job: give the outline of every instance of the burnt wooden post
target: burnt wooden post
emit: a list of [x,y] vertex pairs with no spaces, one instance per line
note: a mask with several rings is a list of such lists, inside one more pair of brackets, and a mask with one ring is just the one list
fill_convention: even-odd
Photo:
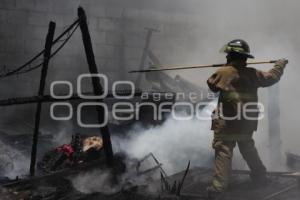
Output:
[[269,88],[269,98],[268,96],[269,102],[268,111],[269,131],[269,137],[270,153],[271,163],[274,164],[278,163],[281,159],[281,143],[280,122],[280,114],[279,93],[280,95],[279,88],[279,84],[277,84]]
[[[88,61],[89,70],[91,74],[98,74],[98,70],[96,64],[93,49],[90,35],[89,30],[87,25],[87,21],[85,13],[82,7],[78,7],[78,16],[80,20],[80,28],[82,33],[82,37],[86,55],[87,63]],[[109,166],[113,165],[113,153],[110,135],[110,132],[107,124],[105,126],[100,128],[101,135],[102,135],[104,150],[106,158],[107,163]],[[92,81],[93,89],[95,95],[99,96],[103,93],[103,89],[101,85],[99,77],[91,77]],[[101,123],[104,121],[105,113],[104,114],[105,111],[101,108],[97,107],[98,118],[98,122]],[[100,102],[103,102],[103,99],[99,99],[96,101]]]
[[[48,34],[47,34],[45,46],[44,57],[43,66],[42,66],[40,83],[39,88],[38,94],[39,96],[43,96],[44,94],[44,90],[46,82],[47,72],[51,53],[51,49],[54,36],[56,24],[55,23],[51,21],[49,24]],[[35,122],[33,138],[32,145],[31,156],[30,171],[30,175],[34,177],[35,172],[36,158],[38,141],[39,133],[40,120],[41,116],[42,102],[38,102],[37,105],[35,117]]]

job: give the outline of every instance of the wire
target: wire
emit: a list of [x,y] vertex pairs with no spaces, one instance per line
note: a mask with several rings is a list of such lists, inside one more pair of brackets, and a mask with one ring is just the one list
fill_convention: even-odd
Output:
[[[71,38],[79,26],[79,24],[77,24],[77,25],[68,36],[58,48],[50,55],[49,59],[50,59],[56,55],[65,45]],[[37,69],[43,65],[43,62],[33,67],[30,67],[29,69],[22,71],[19,72],[14,74],[15,75],[17,75],[27,73],[36,69]]]
[[[31,64],[33,62],[38,58],[44,53],[45,49],[44,49],[41,51],[31,59],[24,64],[19,67],[4,74],[2,74],[1,73],[0,78],[2,78],[14,75],[21,74],[23,73],[17,73],[20,71]],[[81,19],[77,19],[61,34],[53,41],[52,46],[56,44],[56,43],[61,41],[61,39],[64,35],[69,34],[70,30],[72,30],[72,29],[75,25],[76,27],[75,31],[76,30],[79,24],[80,20]],[[35,68],[33,69],[40,67],[38,66],[42,66],[42,63],[34,67],[31,68]],[[70,39],[68,35],[67,39],[63,40],[65,41]],[[65,44],[64,42],[63,45]],[[28,71],[27,69],[26,71]],[[31,71],[30,69],[29,71]],[[73,35],[73,32],[72,33]]]

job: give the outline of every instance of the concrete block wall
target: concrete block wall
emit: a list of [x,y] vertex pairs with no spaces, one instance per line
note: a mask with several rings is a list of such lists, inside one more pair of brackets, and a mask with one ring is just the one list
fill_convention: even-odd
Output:
[[[141,59],[146,37],[145,27],[160,29],[160,33],[154,33],[150,46],[152,50],[162,62],[167,64],[178,63],[186,63],[186,54],[182,54],[187,49],[192,50],[189,40],[199,36],[193,33],[195,23],[189,22],[189,13],[180,14],[180,10],[170,13],[164,11],[161,6],[172,7],[174,0],[57,0],[0,0],[0,74],[21,65],[43,49],[49,21],[56,21],[56,36],[60,33],[77,18],[77,6],[82,5],[86,12],[94,49],[96,62],[100,72],[107,75],[111,84],[114,80],[137,80],[136,75],[128,74],[129,70],[138,69]],[[51,60],[47,78],[46,93],[49,94],[50,83],[55,80],[67,80],[72,82],[75,88],[77,75],[89,72],[82,43],[80,30],[78,30],[64,48]],[[0,99],[36,95],[38,91],[40,75],[40,70],[36,70],[26,74],[4,78],[0,78]],[[27,105],[3,107],[0,110],[0,130],[9,130],[14,127],[2,127],[6,122],[15,126],[25,127],[23,123],[34,124],[35,103]],[[43,130],[53,133],[70,126],[70,120],[63,123],[49,119],[49,104],[43,104],[43,115],[41,125]],[[25,133],[23,128],[16,128],[16,134]],[[92,90],[91,85],[88,84],[87,90]],[[164,2],[170,2],[166,6]],[[148,85],[144,82],[143,86]]]
[[[146,32],[145,27],[160,29],[160,33],[154,33],[150,47],[163,62],[170,63],[176,62],[176,55],[179,54],[187,39],[192,39],[189,34],[188,28],[192,27],[191,23],[187,23],[187,16],[180,13],[170,14],[141,5],[135,6],[125,4],[122,0],[107,1],[103,0],[85,0],[83,1],[74,0],[1,0],[0,7],[0,66],[7,66],[7,69],[11,69],[22,64],[42,49],[43,49],[49,21],[52,20],[57,23],[56,36],[60,33],[77,18],[77,8],[79,5],[83,6],[88,17],[88,22],[93,43],[94,50],[99,72],[107,74],[111,81],[123,79],[135,80],[136,76],[127,74],[127,70],[137,69],[140,62],[146,37]],[[80,30],[78,29],[72,38],[67,44],[50,63],[48,84],[54,80],[71,80],[74,84],[78,74],[88,72],[82,43]],[[27,74],[3,79],[0,79],[0,98],[14,96],[26,96],[36,94],[40,75],[39,70]],[[156,4],[162,3],[167,0],[162,1],[157,1]],[[8,86],[14,88],[11,90],[6,89]]]

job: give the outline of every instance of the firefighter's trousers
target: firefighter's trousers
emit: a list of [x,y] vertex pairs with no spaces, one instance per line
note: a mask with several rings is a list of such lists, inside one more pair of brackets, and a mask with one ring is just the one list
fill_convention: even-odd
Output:
[[253,133],[248,134],[238,134],[235,136],[231,134],[224,134],[223,137],[219,134],[215,134],[213,142],[213,147],[215,151],[214,172],[213,182],[212,183],[213,187],[220,191],[225,190],[228,186],[229,180],[231,173],[231,167],[233,154],[233,150],[237,143],[241,154],[248,166],[251,171],[250,176],[253,181],[258,180],[265,178],[266,174],[266,169],[261,160],[259,156],[253,139],[252,138]]

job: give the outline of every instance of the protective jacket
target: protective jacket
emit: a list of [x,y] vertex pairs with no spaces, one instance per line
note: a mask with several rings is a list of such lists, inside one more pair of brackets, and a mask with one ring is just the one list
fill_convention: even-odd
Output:
[[207,81],[209,88],[214,92],[220,92],[219,96],[218,105],[214,112],[213,111],[212,129],[216,133],[225,133],[238,134],[247,130],[246,132],[256,131],[259,113],[258,95],[257,92],[259,87],[267,87],[272,85],[279,81],[283,73],[286,63],[280,62],[276,62],[273,68],[266,72],[261,71],[254,68],[246,67],[244,63],[238,62],[234,62],[218,69]]

